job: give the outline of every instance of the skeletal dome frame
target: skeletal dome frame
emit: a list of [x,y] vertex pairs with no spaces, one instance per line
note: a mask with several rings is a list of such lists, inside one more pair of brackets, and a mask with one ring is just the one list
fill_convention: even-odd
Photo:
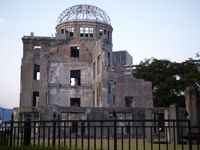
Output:
[[105,23],[110,25],[110,18],[106,13],[106,12],[99,8],[95,6],[89,5],[75,5],[66,9],[59,15],[58,20],[58,24],[60,24],[64,22],[71,21],[93,21],[98,22]]

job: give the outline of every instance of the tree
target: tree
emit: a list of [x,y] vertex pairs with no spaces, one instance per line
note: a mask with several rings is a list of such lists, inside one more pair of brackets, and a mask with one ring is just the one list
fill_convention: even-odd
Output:
[[184,106],[185,104],[184,91],[188,86],[194,86],[198,89],[200,89],[200,60],[198,59],[190,59],[185,61],[181,63],[171,62],[168,60],[159,60],[154,58],[150,58],[143,61],[138,65],[137,65],[135,71],[134,69],[133,75],[137,78],[142,78],[145,80],[152,81],[153,94],[154,106],[157,107],[168,107],[170,104],[175,103],[179,105],[180,106]]

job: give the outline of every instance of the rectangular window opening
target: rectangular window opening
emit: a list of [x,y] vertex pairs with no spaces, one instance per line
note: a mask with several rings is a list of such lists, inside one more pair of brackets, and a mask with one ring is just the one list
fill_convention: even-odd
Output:
[[73,32],[70,32],[70,37],[73,37]]
[[80,29],[80,37],[83,37],[84,35],[84,28],[82,26]]
[[89,27],[80,27],[80,37],[93,37],[93,28]]
[[101,28],[99,31],[99,36],[101,37],[103,34],[103,30]]
[[76,47],[70,47],[70,56],[74,58],[78,58],[79,56],[79,47],[78,46]]
[[73,37],[74,33],[74,28],[72,27],[68,27],[67,29],[66,27],[66,32],[69,33],[70,37]]
[[106,35],[107,34],[107,30],[104,30],[104,35]]
[[85,33],[89,33],[89,28],[87,26],[85,29]]
[[133,97],[129,96],[126,96],[125,99],[125,106],[128,107],[133,107]]
[[39,92],[38,91],[34,91],[33,93],[33,97],[32,106],[38,106],[39,104]]
[[89,31],[89,28],[87,26],[85,29],[85,37],[88,37],[89,33],[88,35]]
[[90,37],[93,37],[93,28],[89,28],[89,31]]
[[80,33],[84,33],[84,28],[82,26],[80,29]]
[[73,86],[80,86],[81,84],[81,80],[80,76],[81,76],[80,70],[71,70],[70,73],[70,85]]
[[40,72],[37,72],[36,76],[36,80],[40,80]]
[[80,107],[80,98],[70,98],[70,106],[75,107]]
[[39,58],[40,56],[40,54],[41,46],[34,46],[34,56],[35,58]]
[[61,33],[63,34],[64,33],[64,29],[61,29]]
[[88,37],[88,35],[89,34],[85,33],[85,37]]
[[34,50],[41,49],[41,46],[34,46]]
[[34,64],[34,80],[40,80],[40,65]]
[[90,33],[90,37],[93,37],[93,33]]
[[89,28],[89,33],[93,33],[93,28]]

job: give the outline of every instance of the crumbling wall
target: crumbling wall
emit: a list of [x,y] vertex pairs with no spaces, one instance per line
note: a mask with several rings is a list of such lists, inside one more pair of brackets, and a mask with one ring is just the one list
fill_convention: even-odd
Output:
[[[126,75],[124,72],[123,66],[121,65],[116,65],[113,71],[111,72],[110,73],[108,77],[110,81],[113,81],[113,92],[115,100],[114,101],[116,107],[124,107],[143,108],[149,108],[153,107],[153,102],[152,87],[152,83],[141,79],[137,79],[135,78],[131,75]],[[126,103],[126,99],[132,99],[130,100],[129,100],[131,104],[127,105]]]
[[[73,98],[80,98],[80,106],[83,107],[88,106],[92,107],[91,99],[92,101],[92,92],[91,88],[92,80],[92,66],[90,63],[91,59],[90,58],[91,51],[90,46],[91,42],[88,44],[84,44],[82,41],[74,40],[68,44],[64,44],[60,46],[60,50],[61,52],[65,52],[61,55],[58,54],[60,53],[54,53],[50,56],[48,66],[48,84],[49,88],[48,95],[48,104],[56,104],[60,106],[70,106],[70,99]],[[80,74],[80,85],[71,85],[71,71],[73,71],[74,70],[79,70]],[[79,54],[77,58],[74,58],[70,57],[70,47],[74,47],[72,46],[78,46],[79,48]],[[88,45],[88,47],[85,46]]]

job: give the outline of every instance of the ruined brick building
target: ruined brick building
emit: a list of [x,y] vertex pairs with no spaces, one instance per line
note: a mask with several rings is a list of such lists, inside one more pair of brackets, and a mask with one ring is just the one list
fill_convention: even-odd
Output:
[[38,118],[45,107],[56,106],[61,113],[67,111],[67,109],[80,107],[81,108],[123,108],[127,107],[136,108],[148,108],[153,107],[152,92],[152,87],[151,82],[148,82],[141,79],[137,79],[132,76],[132,58],[127,51],[112,52],[112,33],[113,29],[109,17],[104,11],[97,7],[89,5],[75,5],[63,11],[58,18],[58,23],[56,27],[56,33],[54,37],[35,36],[32,32],[30,36],[25,36],[22,38],[23,44],[23,56],[21,66],[21,80],[20,103],[20,107],[17,111],[20,118],[28,117]]

